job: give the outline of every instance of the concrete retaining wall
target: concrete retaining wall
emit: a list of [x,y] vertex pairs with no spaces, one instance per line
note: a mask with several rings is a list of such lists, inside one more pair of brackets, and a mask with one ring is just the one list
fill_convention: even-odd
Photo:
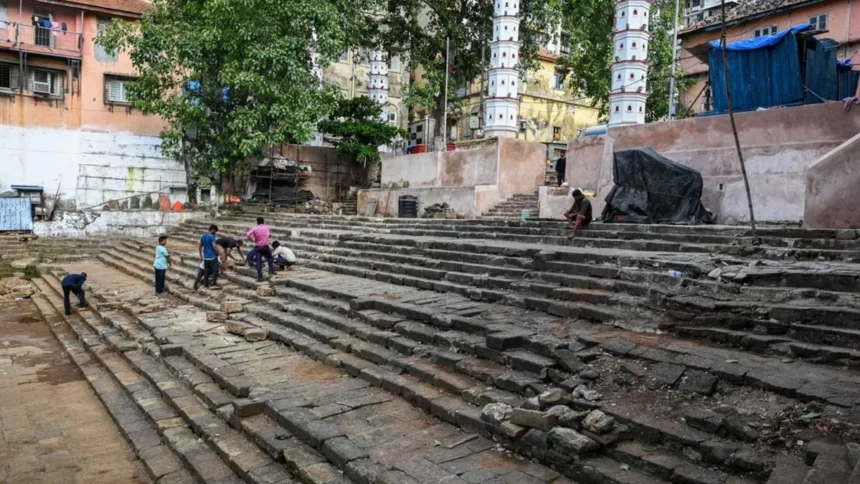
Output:
[[[722,115],[634,126],[614,127],[601,139],[571,139],[567,156],[567,175],[570,185],[598,191],[593,206],[596,214],[602,211],[605,198],[612,186],[612,153],[617,150],[650,146],[663,155],[696,169],[702,173],[704,183],[703,204],[714,212],[719,223],[736,223],[749,222],[744,186],[728,116]],[[796,222],[804,218],[807,176],[807,169],[820,158],[860,132],[860,111],[844,112],[841,103],[828,103],[736,114],[737,127],[746,162],[757,220],[772,222]]]
[[208,212],[202,211],[165,212],[148,210],[127,210],[125,211],[82,211],[60,212],[55,213],[55,220],[48,222],[34,222],[33,232],[40,237],[86,237],[104,235],[115,235],[131,237],[153,237],[165,233],[169,227],[178,225],[188,220],[206,217]]
[[446,202],[458,213],[470,218],[483,214],[500,202],[516,194],[533,194],[543,182],[545,174],[545,148],[543,144],[510,139],[501,139],[494,142],[484,143],[472,149],[447,152],[437,152],[393,157],[382,161],[381,181],[383,186],[404,181],[408,182],[408,188],[385,188],[359,191],[358,206],[359,214],[363,214],[370,199],[378,199],[377,214],[396,217],[399,196],[408,195],[419,197],[419,217],[425,206]]
[[143,136],[126,133],[108,133],[56,128],[4,126],[0,130],[0,158],[2,165],[0,172],[0,191],[8,189],[10,185],[40,185],[44,187],[46,196],[53,197],[59,187],[61,207],[68,208],[100,207],[109,201],[152,192],[167,193],[172,202],[187,202],[186,174],[182,163],[162,156],[159,150],[160,140],[155,136]]
[[807,171],[806,178],[804,225],[813,228],[860,228],[860,197],[857,193],[860,182],[860,133],[853,137],[812,164]]

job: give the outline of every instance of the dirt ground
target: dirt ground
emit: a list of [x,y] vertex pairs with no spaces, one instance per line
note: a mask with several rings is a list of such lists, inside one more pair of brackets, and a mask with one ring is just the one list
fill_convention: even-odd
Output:
[[82,483],[91,484],[140,483],[149,482],[144,471],[85,379],[71,360],[65,355],[33,302],[25,300],[0,303],[0,482],[14,484],[39,483]]

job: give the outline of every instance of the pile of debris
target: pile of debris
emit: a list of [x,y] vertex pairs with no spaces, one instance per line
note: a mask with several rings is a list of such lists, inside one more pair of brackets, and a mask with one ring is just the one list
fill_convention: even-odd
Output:
[[30,281],[17,277],[13,277],[0,280],[0,301],[10,301],[18,299],[27,298],[31,297],[36,291],[36,287]]
[[324,200],[317,198],[315,198],[302,204],[301,206],[304,211],[303,213],[312,214],[330,215],[334,213],[334,211],[331,203]]
[[465,217],[457,213],[457,212],[446,203],[437,203],[432,205],[425,207],[422,218],[447,219],[461,219]]

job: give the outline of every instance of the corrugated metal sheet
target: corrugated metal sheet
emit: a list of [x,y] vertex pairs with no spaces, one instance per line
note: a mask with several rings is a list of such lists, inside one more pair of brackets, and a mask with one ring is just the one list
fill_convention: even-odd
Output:
[[843,99],[847,97],[853,97],[856,95],[858,84],[860,81],[860,71],[854,71],[851,67],[843,66],[837,66],[837,78],[838,88],[837,99]]
[[[782,41],[773,46],[754,50],[738,51],[728,50],[728,62],[733,108],[738,111],[753,110],[762,107],[769,107],[799,102],[803,100],[803,88],[797,38],[794,32],[788,32]],[[715,111],[720,113],[727,112],[722,50],[712,48],[709,53],[709,70]]]
[[2,198],[0,201],[0,231],[27,231],[32,230],[33,224],[31,200],[27,198]]
[[838,42],[830,39],[815,40],[811,38],[805,51],[806,55],[805,83],[806,89],[804,104],[814,104],[837,99],[837,74],[836,67]]

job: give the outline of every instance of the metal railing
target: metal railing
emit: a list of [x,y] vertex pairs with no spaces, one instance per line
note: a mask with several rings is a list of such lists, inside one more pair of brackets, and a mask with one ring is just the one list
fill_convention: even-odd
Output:
[[11,22],[0,22],[0,41],[11,42],[14,48],[36,52],[50,52],[62,55],[80,55],[82,51],[82,44],[83,38],[82,34],[58,28],[49,28],[33,25],[28,25]]

